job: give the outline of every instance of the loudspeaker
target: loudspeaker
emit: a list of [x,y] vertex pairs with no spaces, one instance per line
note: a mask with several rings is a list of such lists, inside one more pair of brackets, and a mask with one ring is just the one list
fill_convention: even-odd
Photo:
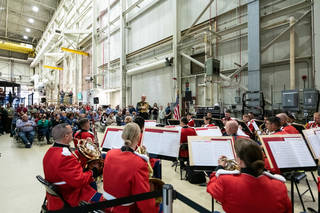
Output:
[[192,92],[190,91],[185,91],[185,101],[192,101]]
[[94,100],[94,104],[99,104],[99,97],[94,97],[93,102]]
[[41,103],[46,103],[46,98],[41,98]]

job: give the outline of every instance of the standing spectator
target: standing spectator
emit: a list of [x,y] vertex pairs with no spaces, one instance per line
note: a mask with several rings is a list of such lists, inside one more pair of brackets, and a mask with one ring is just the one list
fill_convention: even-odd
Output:
[[73,93],[71,89],[69,93],[68,92],[69,100],[69,104],[71,105],[73,101]]
[[166,113],[162,105],[161,104],[159,111],[159,116],[160,122],[161,124],[165,124],[165,117]]
[[137,103],[137,108],[136,106],[138,114],[138,115],[142,117],[146,120],[150,119],[149,118],[149,110],[150,106],[148,102],[144,101],[146,100],[146,96],[142,95],[144,96],[141,96],[141,101]]
[[63,104],[64,100],[65,93],[62,89],[60,92],[60,104]]
[[34,121],[30,120],[28,120],[28,116],[25,114],[23,114],[21,119],[18,120],[16,125],[19,131],[18,132],[19,136],[22,140],[24,143],[26,148],[31,148],[33,142],[34,136],[35,135],[34,128],[36,125]]
[[170,103],[169,102],[165,110],[166,115],[165,116],[165,122],[166,126],[168,123],[169,125],[168,120],[172,118],[172,112],[170,107]]
[[152,120],[156,120],[157,122],[158,118],[159,112],[159,107],[158,109],[157,103],[154,103],[153,107],[151,111],[152,116]]
[[5,96],[5,92],[4,92],[3,88],[0,88],[0,105],[2,106],[4,103]]

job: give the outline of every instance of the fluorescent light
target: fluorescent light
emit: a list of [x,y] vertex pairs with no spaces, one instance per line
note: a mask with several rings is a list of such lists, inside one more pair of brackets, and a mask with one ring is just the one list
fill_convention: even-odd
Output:
[[30,28],[26,28],[25,30],[26,32],[30,32],[31,31]]
[[32,18],[30,18],[29,17],[28,22],[32,24],[33,22],[34,24],[34,19]]
[[35,12],[38,12],[39,10],[40,9],[36,6],[32,6],[32,10]]
[[24,35],[23,37],[26,41],[28,38],[28,36]]

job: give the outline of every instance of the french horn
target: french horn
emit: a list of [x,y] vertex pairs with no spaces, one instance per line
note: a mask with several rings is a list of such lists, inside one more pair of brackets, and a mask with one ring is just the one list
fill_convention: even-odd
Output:
[[101,152],[98,147],[92,140],[91,138],[86,138],[88,139],[78,139],[78,149],[80,153],[88,159],[87,162],[87,163],[84,169],[86,170],[90,170],[94,168],[95,168],[98,170],[98,174],[102,174],[103,169],[104,165],[104,161],[101,156]]

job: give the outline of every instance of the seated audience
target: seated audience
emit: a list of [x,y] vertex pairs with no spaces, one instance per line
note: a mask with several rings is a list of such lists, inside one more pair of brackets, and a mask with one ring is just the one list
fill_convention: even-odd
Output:
[[18,134],[24,143],[26,148],[31,148],[33,141],[35,133],[34,128],[36,125],[34,121],[30,120],[28,120],[28,116],[25,114],[23,114],[21,118],[22,119],[17,120],[16,126],[18,130]]
[[48,144],[52,143],[50,141],[50,129],[49,131],[50,125],[51,125],[49,120],[47,119],[46,114],[43,114],[41,119],[39,120],[37,124],[38,126],[38,138],[39,142],[44,137],[46,137],[47,143]]

